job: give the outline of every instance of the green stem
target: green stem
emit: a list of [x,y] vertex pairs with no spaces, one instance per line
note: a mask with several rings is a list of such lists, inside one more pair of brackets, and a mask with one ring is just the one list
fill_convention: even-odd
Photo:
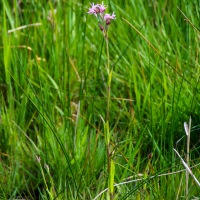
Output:
[[110,72],[109,59],[109,51],[108,42],[109,44],[108,39],[108,35],[106,33],[106,41],[107,57],[107,68],[108,76],[107,95],[107,101],[106,116],[106,122],[109,121],[109,114],[110,102],[110,98],[111,82],[111,73],[113,72]]
[[42,175],[46,189],[46,190],[50,197],[50,199],[53,199],[52,195],[48,187],[44,173],[41,163],[39,162],[40,167]]
[[109,120],[110,102],[111,86],[112,74],[112,70],[110,70],[110,63],[109,52],[109,48],[108,35],[106,31],[105,37],[106,41],[107,59],[107,71],[108,75],[107,86],[107,102],[106,113],[105,130],[105,135],[107,154],[107,164],[108,182],[108,192],[107,199],[111,199],[110,200],[114,198],[114,161],[112,160],[111,149],[110,140],[111,136],[110,133]]

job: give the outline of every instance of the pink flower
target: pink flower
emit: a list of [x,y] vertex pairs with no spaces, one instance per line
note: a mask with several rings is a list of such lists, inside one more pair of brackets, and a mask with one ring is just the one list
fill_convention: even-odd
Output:
[[111,18],[112,20],[116,19],[116,14],[115,16],[114,11],[112,15],[108,14],[105,14],[104,16],[104,20],[105,20],[107,25],[111,24],[110,23]]
[[106,9],[107,5],[106,7],[102,1],[102,4],[97,4],[95,5],[94,3],[90,3],[91,7],[87,13],[89,14],[93,14],[97,17],[99,26],[101,31],[105,33],[105,35],[108,27],[107,26],[112,22],[110,21],[116,19],[116,16],[114,12],[111,14],[113,15],[104,13]]
[[100,11],[99,4],[95,5],[93,4],[95,3],[91,3],[91,8],[88,9],[90,10],[86,13],[90,14],[94,14],[97,18],[97,15]]
[[105,14],[104,18],[105,22],[107,19],[115,19],[116,17],[116,15],[114,13],[114,11],[112,15],[108,14]]
[[36,156],[36,159],[39,164],[41,159],[39,156]]
[[106,10],[106,6],[104,4],[103,6],[103,1],[102,4],[98,4],[97,4],[99,8],[101,14],[102,13]]
[[106,7],[103,3],[102,1],[102,4],[96,4],[96,5],[93,3],[91,3],[91,8],[88,9],[90,10],[86,13],[90,14],[94,14],[97,18],[97,14],[99,13],[103,13],[106,9]]

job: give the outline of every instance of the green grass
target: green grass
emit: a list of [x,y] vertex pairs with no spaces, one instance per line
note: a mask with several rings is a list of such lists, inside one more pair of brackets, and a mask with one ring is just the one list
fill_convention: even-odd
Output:
[[[0,39],[0,178],[0,199],[93,199],[108,187],[107,158],[103,121],[106,117],[107,73],[106,68],[107,62],[106,43],[94,16],[88,15],[89,1],[72,0],[54,1],[13,1],[3,0],[0,4],[0,22],[1,26]],[[194,0],[148,1],[130,0],[126,2],[119,0],[108,0],[103,2],[108,5],[107,12],[111,13],[115,10],[116,20],[112,21],[109,27],[109,43],[110,65],[113,69],[111,88],[109,125],[111,137],[112,158],[115,165],[114,183],[117,184],[128,181],[135,181],[115,186],[115,199],[191,199],[195,197],[200,197],[200,189],[190,175],[189,180],[189,196],[185,197],[186,181],[184,167],[173,150],[174,147],[186,160],[186,136],[184,131],[183,124],[191,115],[192,120],[190,154],[190,165],[195,176],[200,180],[200,147],[199,135],[200,131],[200,87],[199,83],[200,73],[199,57],[200,47],[199,39],[200,33],[200,4]],[[31,26],[8,33],[8,31],[21,26],[40,23],[36,26]],[[106,191],[97,199],[107,199]],[[140,32],[135,31],[124,19],[125,19]],[[143,38],[141,34],[155,47],[157,51]],[[36,155],[42,159],[37,163]],[[190,20],[191,24],[186,20],[185,16]]]

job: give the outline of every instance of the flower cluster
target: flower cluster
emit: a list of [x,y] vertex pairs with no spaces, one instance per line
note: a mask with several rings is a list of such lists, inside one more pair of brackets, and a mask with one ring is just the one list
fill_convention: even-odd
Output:
[[97,4],[91,3],[91,7],[87,13],[89,14],[93,14],[98,18],[99,24],[100,29],[103,31],[107,30],[107,26],[112,22],[110,21],[116,19],[116,16],[114,12],[111,14],[113,15],[107,14],[104,13],[106,9],[106,7],[103,3],[102,1],[102,4]]

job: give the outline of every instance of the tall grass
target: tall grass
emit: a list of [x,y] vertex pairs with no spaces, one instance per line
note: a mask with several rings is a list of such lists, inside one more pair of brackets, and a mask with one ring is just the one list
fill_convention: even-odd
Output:
[[[96,21],[86,14],[90,5],[88,0],[84,1],[11,1],[5,0],[0,3],[1,42],[0,47],[0,94],[0,199],[95,199],[106,199],[107,182],[108,176],[104,126],[102,118],[106,119],[107,65],[106,43]],[[180,160],[174,153],[173,147],[179,152],[183,159],[188,158],[186,140],[183,124],[191,115],[192,123],[190,134],[190,166],[196,178],[200,180],[199,163],[200,96],[199,75],[199,52],[200,48],[199,37],[200,6],[198,1],[183,0],[163,1],[128,1],[111,0],[103,2],[108,6],[109,13],[115,11],[117,18],[110,26],[109,33],[109,54],[110,66],[113,70],[110,94],[109,117],[109,128],[111,135],[110,141],[115,169],[114,184],[115,199],[175,199],[186,198],[186,192],[188,199],[199,197],[200,189],[192,178],[186,181],[185,176],[185,169]]]

